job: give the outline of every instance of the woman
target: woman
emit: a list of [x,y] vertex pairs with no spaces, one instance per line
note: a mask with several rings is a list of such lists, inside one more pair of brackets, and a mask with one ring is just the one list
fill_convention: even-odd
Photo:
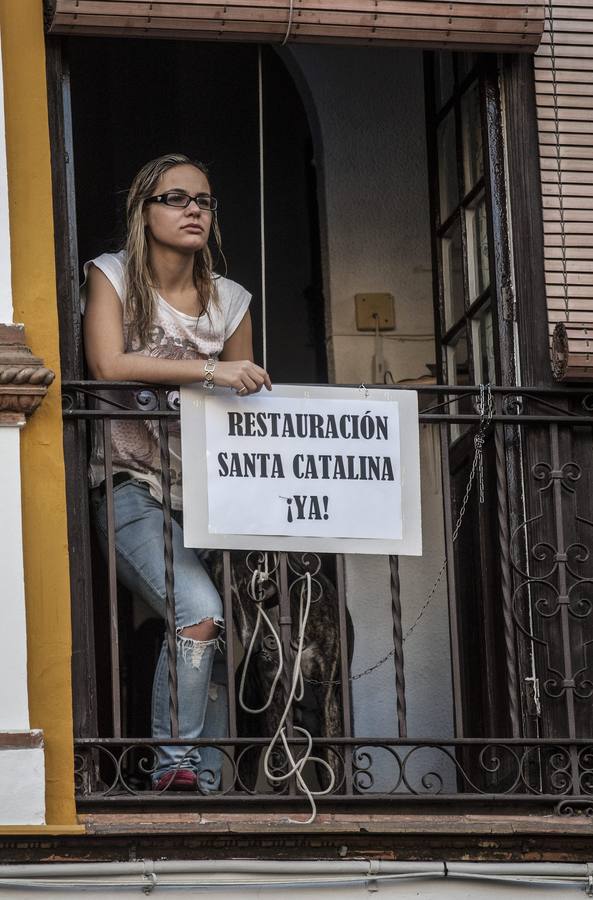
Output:
[[[253,362],[249,293],[236,283],[214,274],[208,241],[212,230],[220,250],[220,235],[216,218],[217,200],[212,196],[206,168],[182,155],[172,154],[147,163],[135,177],[127,197],[127,248],[116,254],[103,254],[85,265],[84,334],[87,364],[94,379],[181,384],[200,382],[232,388],[244,396],[272,386],[267,372]],[[158,434],[150,420],[113,420],[112,425],[115,527],[118,579],[164,617],[165,590]],[[174,570],[177,641],[179,736],[196,739],[221,728],[221,710],[214,707],[216,693],[210,686],[212,666],[223,621],[221,600],[202,563],[200,552],[185,548],[180,523],[173,521]],[[220,753],[215,764],[186,747],[158,747],[153,789],[204,790],[218,786],[220,778]],[[170,736],[167,647],[163,643],[154,678],[152,706],[152,734],[158,738]],[[93,509],[100,542],[106,547],[106,529],[103,452],[100,441],[94,441],[90,470]],[[172,507],[181,510],[180,444],[178,430],[170,435]],[[206,715],[219,724],[205,724]]]

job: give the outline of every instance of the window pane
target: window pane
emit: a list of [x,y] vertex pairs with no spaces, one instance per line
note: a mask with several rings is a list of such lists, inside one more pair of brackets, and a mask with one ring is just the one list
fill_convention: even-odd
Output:
[[453,212],[459,201],[458,191],[457,162],[455,136],[455,125],[454,114],[451,110],[439,125],[437,133],[438,160],[441,224]]
[[465,314],[464,295],[463,263],[461,229],[459,217],[455,221],[441,241],[442,249],[442,255],[445,329],[447,330]]
[[474,206],[466,210],[466,224],[468,251],[468,279],[469,283],[470,303],[483,293],[488,286],[490,281],[486,207],[485,196],[481,194]]
[[451,51],[442,51],[435,54],[435,99],[437,110],[441,108],[452,95],[454,86],[453,61],[453,56]]
[[470,383],[469,373],[468,352],[468,345],[466,329],[463,328],[454,341],[448,347],[448,383],[452,385],[465,385]]
[[464,189],[466,194],[473,187],[483,174],[483,157],[482,134],[480,110],[479,85],[477,79],[470,86],[464,94],[461,101],[462,134],[464,173]]
[[474,380],[476,384],[495,383],[495,366],[493,320],[491,308],[488,306],[481,310],[472,323],[473,351],[475,373]]
[[[464,327],[452,343],[447,348],[447,380],[450,385],[464,385],[470,383],[467,333]],[[472,411],[468,407],[468,398],[456,399],[454,395],[450,395],[451,404],[450,408],[452,413],[462,414]],[[470,426],[454,423],[450,427],[450,440],[455,442]]]

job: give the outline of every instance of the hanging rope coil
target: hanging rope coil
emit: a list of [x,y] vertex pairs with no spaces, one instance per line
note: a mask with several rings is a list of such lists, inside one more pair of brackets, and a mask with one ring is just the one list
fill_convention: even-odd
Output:
[[[304,737],[307,743],[303,754],[296,759],[293,755],[286,732],[286,723],[294,701],[302,701],[304,694],[304,683],[302,671],[302,660],[305,643],[305,635],[312,599],[312,580],[310,572],[306,572],[292,584],[292,591],[300,583],[299,604],[298,637],[290,687],[277,728],[264,754],[263,767],[265,776],[271,784],[280,784],[295,776],[298,788],[307,796],[311,809],[310,815],[304,824],[312,824],[317,814],[315,798],[329,793],[335,788],[335,774],[327,761],[312,754],[313,738],[307,729],[294,725],[293,731]],[[277,685],[285,668],[285,661],[281,638],[264,608],[264,585],[270,578],[268,553],[253,574],[249,588],[249,595],[257,605],[257,617],[244,662],[239,691],[239,704],[244,711],[253,714],[258,714],[268,709],[273,700]],[[245,701],[245,680],[264,621],[267,626],[278,651],[278,665],[265,702],[260,708],[250,708]],[[328,787],[315,791],[306,782],[303,771],[308,762],[325,769],[329,776]],[[271,759],[279,743],[282,747],[288,767],[280,773],[275,770]],[[302,824],[299,820],[288,819],[294,824]],[[274,570],[277,564],[274,554]]]

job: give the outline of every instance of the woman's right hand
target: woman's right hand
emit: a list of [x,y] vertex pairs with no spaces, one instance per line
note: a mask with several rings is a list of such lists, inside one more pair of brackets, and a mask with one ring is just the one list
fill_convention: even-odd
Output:
[[213,376],[214,385],[233,388],[243,396],[254,393],[259,392],[264,385],[268,390],[272,389],[270,377],[266,370],[247,359],[233,361],[216,361]]

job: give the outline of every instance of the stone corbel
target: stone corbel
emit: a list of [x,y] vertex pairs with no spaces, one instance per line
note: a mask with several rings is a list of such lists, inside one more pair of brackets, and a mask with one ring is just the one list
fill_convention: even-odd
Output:
[[43,365],[43,361],[35,356],[25,342],[25,331],[23,325],[13,324],[0,324],[0,425],[23,424],[24,418],[30,416],[41,403],[55,377],[54,372]]

